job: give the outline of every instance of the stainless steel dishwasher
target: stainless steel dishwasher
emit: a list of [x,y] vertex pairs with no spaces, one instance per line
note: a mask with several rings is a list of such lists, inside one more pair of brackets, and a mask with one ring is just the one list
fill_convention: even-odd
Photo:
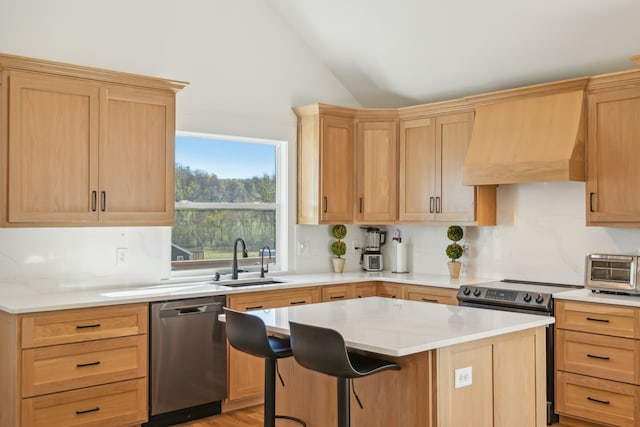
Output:
[[217,319],[226,303],[226,296],[207,297],[150,303],[150,364],[149,387],[149,421],[146,426],[167,426],[219,413],[221,402],[227,396],[227,370],[225,325]]

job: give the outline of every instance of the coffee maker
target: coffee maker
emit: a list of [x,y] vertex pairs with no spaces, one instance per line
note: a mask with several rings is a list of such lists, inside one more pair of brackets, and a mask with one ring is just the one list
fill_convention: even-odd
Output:
[[387,231],[382,231],[376,227],[360,227],[367,231],[366,242],[362,249],[361,263],[363,270],[370,271],[383,271],[383,263],[381,251],[381,247],[386,243],[386,239]]

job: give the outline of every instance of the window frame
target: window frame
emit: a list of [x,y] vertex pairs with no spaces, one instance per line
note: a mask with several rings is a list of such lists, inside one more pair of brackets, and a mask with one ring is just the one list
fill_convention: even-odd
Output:
[[[276,226],[275,247],[270,249],[277,249],[277,256],[274,263],[270,267],[270,271],[286,272],[288,268],[288,209],[288,187],[289,181],[287,164],[288,164],[288,141],[261,138],[237,136],[176,130],[176,137],[183,136],[214,140],[272,145],[275,150],[276,203],[232,203],[194,202],[174,201],[174,209],[195,209],[210,210],[215,209],[274,210]],[[217,260],[171,261],[172,277],[209,274],[214,274],[217,269],[230,268],[230,260]],[[260,257],[239,258],[237,263],[242,266],[256,266],[260,261]],[[173,237],[169,243],[173,243]]]

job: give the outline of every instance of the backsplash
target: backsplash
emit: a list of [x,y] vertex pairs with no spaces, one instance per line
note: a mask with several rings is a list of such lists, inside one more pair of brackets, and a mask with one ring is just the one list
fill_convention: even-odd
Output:
[[[170,227],[104,227],[102,228],[30,228],[0,229],[0,283],[20,283],[31,287],[54,288],[58,287],[73,288],[82,288],[156,282],[170,277]],[[116,259],[116,248],[126,248],[124,260],[117,266]]]
[[[638,252],[640,245],[640,228],[585,227],[585,184],[581,182],[511,184],[498,186],[498,225],[493,227],[464,227],[465,236],[462,242],[468,244],[468,248],[461,260],[463,264],[462,275],[498,279],[507,278],[583,285],[584,257],[588,252]],[[449,242],[446,236],[447,226],[403,225],[386,227],[391,237],[396,228],[401,228],[404,242],[408,243],[408,265],[411,272],[448,275],[445,248]],[[331,239],[327,226],[296,226],[297,242],[307,242],[306,254],[296,258],[298,271],[330,272],[330,255],[328,245]],[[352,251],[351,240],[363,240],[363,233],[355,226],[350,226],[346,240],[348,244],[346,271],[355,271],[359,269],[359,253]],[[391,265],[390,245],[383,247],[385,270]]]

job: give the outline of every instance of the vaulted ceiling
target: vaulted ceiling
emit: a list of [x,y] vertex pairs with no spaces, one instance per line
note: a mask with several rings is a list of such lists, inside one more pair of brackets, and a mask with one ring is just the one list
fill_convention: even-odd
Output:
[[462,96],[568,78],[626,70],[637,66],[628,57],[640,54],[640,2],[636,0],[543,0],[530,1],[498,0],[328,0],[317,1],[266,0],[318,58],[324,63],[364,107],[397,107],[454,98]]

